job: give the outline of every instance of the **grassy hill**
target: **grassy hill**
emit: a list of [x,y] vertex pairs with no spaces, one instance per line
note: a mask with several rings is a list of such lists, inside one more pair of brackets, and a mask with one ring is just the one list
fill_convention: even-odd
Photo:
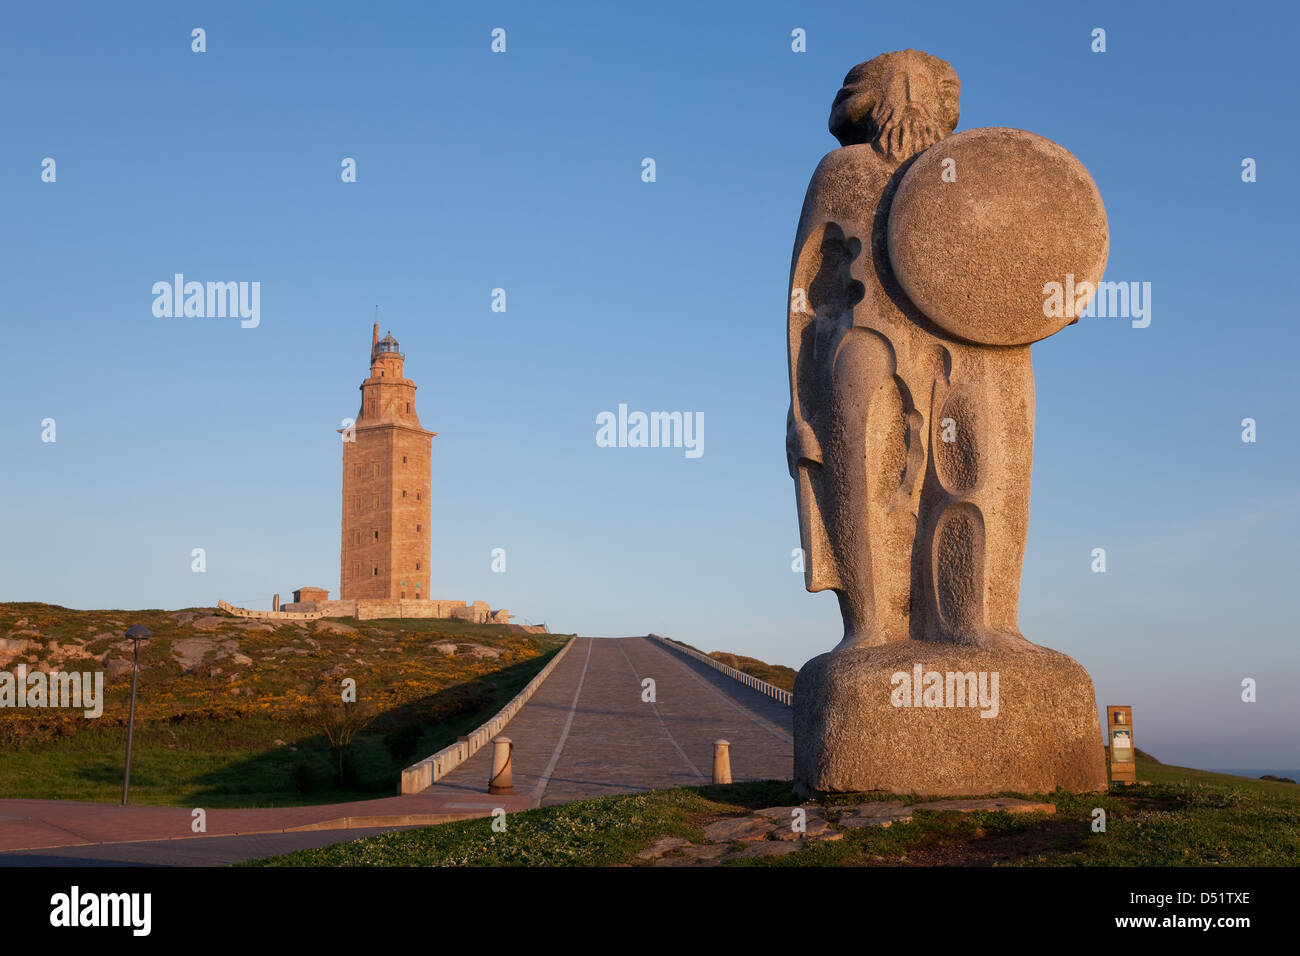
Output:
[[[1055,814],[915,811],[911,820],[884,827],[845,828],[837,840],[809,840],[789,855],[740,857],[739,843],[727,851],[732,858],[699,861],[708,865],[841,866],[1136,866],[1300,866],[1300,786],[1164,765],[1142,754],[1137,763],[1142,785],[1112,788],[1109,793],[1036,795],[1056,808]],[[419,865],[672,865],[684,861],[689,848],[678,848],[656,858],[646,849],[667,836],[702,848],[708,841],[703,828],[726,817],[753,815],[754,810],[795,805],[788,781],[700,787],[594,799],[510,815],[505,833],[495,833],[486,819],[400,832],[253,862],[249,865],[292,866]],[[806,806],[833,822],[855,801],[883,799],[885,795],[841,795],[831,802]],[[1106,832],[1094,831],[1094,809],[1106,810]]]
[[[797,670],[781,665],[773,665],[758,659],[729,652],[715,651],[706,654],[721,663],[741,671],[782,689],[793,692]],[[695,647],[682,641],[670,639],[675,643],[701,653],[706,653]]]
[[[131,673],[131,644],[122,638],[126,627],[143,623],[154,635],[142,648],[132,772],[133,802],[211,806],[261,806],[324,802],[395,793],[401,767],[450,743],[498,710],[534,676],[568,636],[523,634],[511,626],[428,619],[356,621],[351,619],[268,623],[224,616],[211,607],[169,611],[75,610],[37,603],[0,603],[0,669],[105,671],[105,702],[103,716],[89,720],[76,710],[0,708],[0,797],[119,800]],[[348,751],[340,783],[338,752],[331,750],[326,736],[359,712],[368,718]],[[342,717],[341,688],[345,677],[356,681],[357,707]]]

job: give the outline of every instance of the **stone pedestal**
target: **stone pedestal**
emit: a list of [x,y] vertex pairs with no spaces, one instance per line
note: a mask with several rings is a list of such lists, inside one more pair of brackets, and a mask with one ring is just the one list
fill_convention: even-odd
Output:
[[[1043,794],[1059,787],[1073,792],[1104,791],[1108,785],[1092,681],[1082,666],[1065,654],[1021,640],[1008,639],[989,646],[967,646],[914,641],[836,650],[812,659],[799,671],[794,692],[795,789],[800,793],[882,791],[927,795],[978,795],[1009,791]],[[967,699],[972,680],[954,676],[974,674],[975,700]],[[913,688],[920,664],[921,690]],[[924,675],[939,673],[939,684]]]

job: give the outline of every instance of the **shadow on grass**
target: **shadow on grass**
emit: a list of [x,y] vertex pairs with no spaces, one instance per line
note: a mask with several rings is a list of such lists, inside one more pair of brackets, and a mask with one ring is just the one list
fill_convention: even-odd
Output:
[[[270,750],[190,778],[194,798],[252,796],[278,802],[321,803],[397,795],[401,769],[451,744],[489,719],[524,687],[558,651],[553,652],[445,688],[418,700],[373,716],[353,741],[343,783],[337,779],[337,763],[323,732],[304,732],[300,726],[297,736]],[[86,767],[89,778],[102,779],[102,767]],[[133,779],[138,778],[133,758]]]

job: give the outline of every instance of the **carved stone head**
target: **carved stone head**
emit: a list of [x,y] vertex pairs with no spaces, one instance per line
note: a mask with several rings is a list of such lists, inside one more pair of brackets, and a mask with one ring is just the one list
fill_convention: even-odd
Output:
[[958,123],[960,83],[954,70],[945,60],[920,51],[909,49],[880,55],[851,68],[832,104],[828,130],[844,145],[869,144],[888,161],[898,164],[949,135]]

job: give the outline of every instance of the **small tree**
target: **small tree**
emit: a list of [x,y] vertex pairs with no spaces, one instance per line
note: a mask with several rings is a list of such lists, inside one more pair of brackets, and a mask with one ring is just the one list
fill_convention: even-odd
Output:
[[352,746],[356,736],[366,728],[373,718],[373,711],[368,701],[344,702],[336,691],[323,689],[315,694],[311,708],[312,725],[324,735],[329,745],[336,778],[339,786],[348,786],[352,775],[349,771],[352,761]]

